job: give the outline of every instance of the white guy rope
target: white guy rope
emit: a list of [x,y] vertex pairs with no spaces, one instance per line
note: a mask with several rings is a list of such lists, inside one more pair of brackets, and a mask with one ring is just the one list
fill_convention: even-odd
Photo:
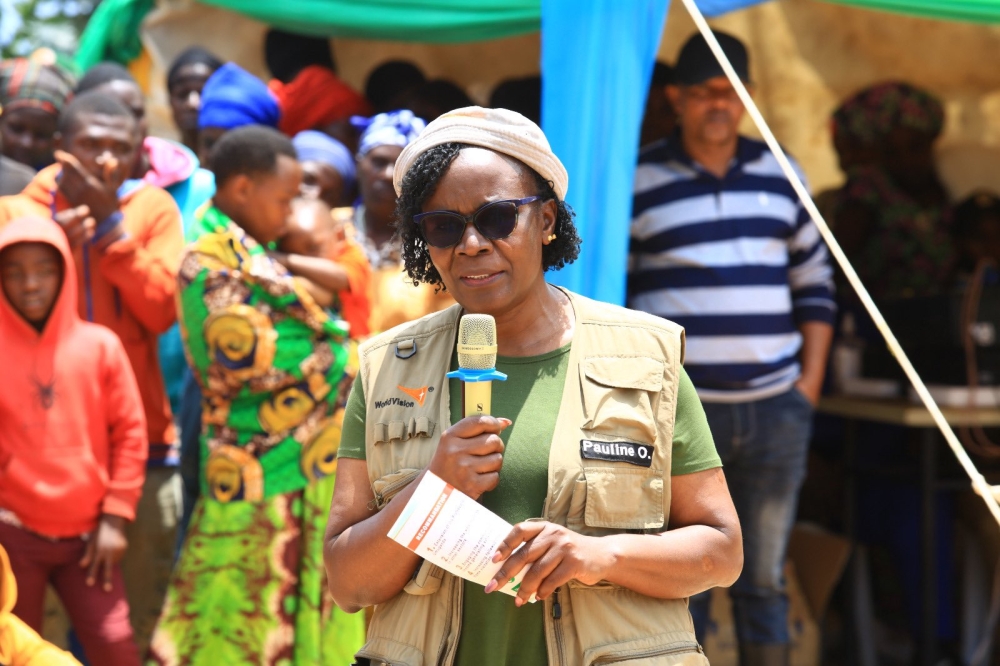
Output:
[[734,87],[746,109],[823,237],[829,249],[880,331],[893,355],[899,363],[957,459],[969,477],[976,492],[983,498],[996,521],[1000,526],[1000,508],[989,484],[979,471],[958,439],[863,284],[815,204],[809,192],[797,175],[743,83],[734,70],[694,0],[682,0],[693,20],[721,65],[726,75]]

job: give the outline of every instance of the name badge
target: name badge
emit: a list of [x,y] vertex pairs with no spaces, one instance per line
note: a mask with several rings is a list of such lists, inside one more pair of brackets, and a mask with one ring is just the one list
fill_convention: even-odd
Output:
[[654,451],[653,446],[626,441],[605,442],[582,439],[580,443],[580,452],[581,458],[616,462],[623,462],[647,468],[651,467]]

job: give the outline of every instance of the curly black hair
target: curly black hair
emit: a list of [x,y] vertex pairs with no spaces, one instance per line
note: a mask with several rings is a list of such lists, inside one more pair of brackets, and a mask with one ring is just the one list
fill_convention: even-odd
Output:
[[[445,289],[441,276],[431,261],[427,246],[417,226],[412,221],[414,216],[422,212],[423,203],[433,195],[441,179],[462,148],[474,147],[468,144],[452,142],[433,147],[418,157],[403,179],[396,209],[396,235],[401,241],[402,248],[401,255],[407,274],[416,284],[421,282],[435,285],[440,291]],[[556,195],[552,182],[544,178],[529,166],[514,160],[534,176],[539,196],[544,200],[555,200],[557,207],[557,216],[554,232],[557,238],[543,247],[542,255],[543,270],[560,269],[578,259],[581,240],[573,220],[575,216],[571,208]]]

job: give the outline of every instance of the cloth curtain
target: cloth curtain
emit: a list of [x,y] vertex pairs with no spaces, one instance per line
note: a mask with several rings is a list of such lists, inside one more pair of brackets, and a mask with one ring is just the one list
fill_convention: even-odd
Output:
[[553,148],[570,172],[567,200],[577,214],[576,223],[583,241],[579,260],[548,277],[554,282],[589,297],[616,304],[624,303],[632,187],[639,142],[639,131],[653,66],[670,0],[542,0],[543,127]]

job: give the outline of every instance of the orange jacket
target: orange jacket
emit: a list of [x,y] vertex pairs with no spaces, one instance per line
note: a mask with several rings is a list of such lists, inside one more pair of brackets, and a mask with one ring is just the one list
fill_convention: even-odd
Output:
[[[108,327],[118,335],[124,346],[137,380],[146,416],[150,446],[150,460],[161,460],[177,439],[158,359],[157,348],[158,337],[176,321],[175,301],[176,277],[184,244],[179,210],[168,193],[153,186],[143,185],[121,199],[124,227],[129,237],[114,243],[103,253],[92,247],[73,249],[79,292],[80,317]],[[0,198],[0,228],[18,216],[52,217],[53,203],[57,212],[72,207],[57,190],[56,180],[62,166],[54,165],[41,171],[20,195]]]
[[62,256],[65,267],[63,285],[42,332],[38,332],[14,310],[0,290],[0,347],[5,354],[3,380],[0,384],[0,508],[11,511],[28,530],[53,538],[76,537],[94,530],[102,513],[133,520],[142,489],[148,447],[142,406],[134,376],[120,340],[105,327],[81,321],[77,311],[76,276],[66,236],[58,225],[44,218],[20,218],[0,230],[0,250],[18,242],[39,242],[54,246]]
[[80,666],[79,662],[68,653],[47,642],[11,612],[16,602],[17,596],[16,582],[5,550],[0,545],[0,664],[7,666]]

